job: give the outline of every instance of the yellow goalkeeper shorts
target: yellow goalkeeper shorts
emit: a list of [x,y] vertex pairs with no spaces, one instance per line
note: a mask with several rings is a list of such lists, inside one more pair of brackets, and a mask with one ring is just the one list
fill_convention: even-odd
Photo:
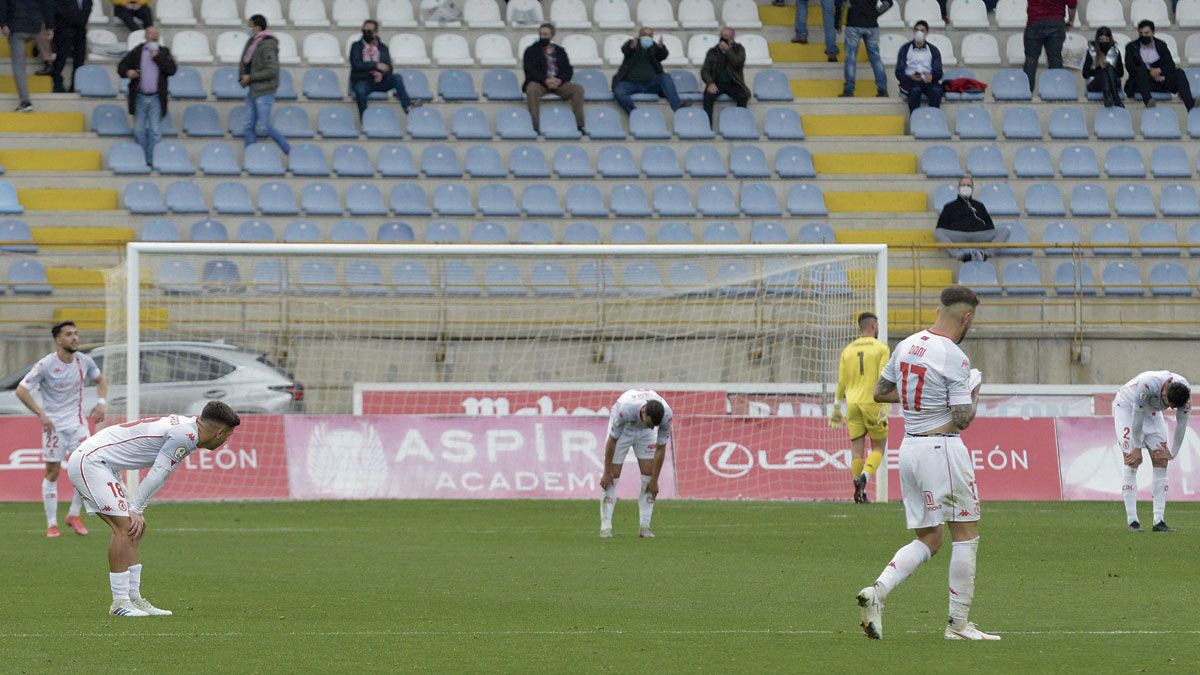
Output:
[[869,434],[873,440],[881,440],[886,438],[888,434],[888,418],[889,406],[885,404],[867,403],[849,403],[847,407],[847,424],[850,438],[855,439]]

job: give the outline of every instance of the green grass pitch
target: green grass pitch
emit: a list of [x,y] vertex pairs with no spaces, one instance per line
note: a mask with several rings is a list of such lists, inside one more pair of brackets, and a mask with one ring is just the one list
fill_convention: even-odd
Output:
[[1176,534],[1127,533],[1120,503],[985,503],[973,621],[1004,638],[998,643],[945,642],[941,636],[946,611],[948,547],[891,596],[884,616],[885,640],[871,643],[861,635],[853,595],[876,576],[896,548],[910,540],[899,504],[860,506],[849,504],[661,502],[655,515],[656,540],[637,539],[635,502],[618,503],[615,539],[599,540],[595,502],[356,502],[156,505],[148,512],[150,531],[143,545],[144,594],[174,617],[129,619],[107,617],[107,527],[91,517],[92,536],[44,539],[37,504],[0,504],[4,525],[0,559],[6,578],[0,636],[0,672],[353,672],[415,670],[442,672],[634,672],[1017,673],[1200,672],[1200,632],[1196,575],[1200,552],[1200,505],[1172,504],[1168,515]]

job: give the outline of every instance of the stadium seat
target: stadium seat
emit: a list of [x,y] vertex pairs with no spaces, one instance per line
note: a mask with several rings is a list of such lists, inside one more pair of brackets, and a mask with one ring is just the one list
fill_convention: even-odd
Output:
[[601,71],[593,69],[579,69],[575,71],[573,81],[584,88],[586,102],[604,102],[613,100],[609,80]]
[[[668,74],[670,75],[676,87],[679,98],[684,101],[698,102],[704,98],[700,88],[699,82],[696,77],[691,71],[683,70],[671,70]],[[727,96],[722,94],[718,101],[728,100]]]
[[600,149],[597,155],[597,167],[601,175],[605,178],[638,178],[640,174],[628,149],[622,146],[605,146]]
[[514,148],[510,154],[508,170],[515,178],[548,178],[552,175],[544,155],[540,149],[532,145],[522,145]]
[[1072,222],[1058,221],[1049,224],[1043,229],[1042,242],[1048,245],[1054,245],[1058,247],[1044,249],[1045,255],[1072,255],[1072,247],[1082,243],[1082,237],[1080,231]]
[[1193,292],[1187,273],[1183,266],[1174,262],[1163,262],[1156,264],[1149,272],[1149,284],[1151,295],[1156,296],[1191,296]]
[[553,162],[555,174],[560,178],[592,178],[595,174],[591,161],[587,153],[581,147],[566,145],[561,145],[556,149]]
[[634,138],[640,140],[660,140],[671,139],[671,134],[667,127],[665,117],[661,111],[655,108],[643,107],[637,107],[629,114],[629,129]]
[[432,59],[440,66],[470,66],[474,64],[474,60],[471,56],[468,42],[463,36],[453,33],[440,33],[434,37],[431,46]]
[[1072,145],[1064,148],[1059,155],[1059,172],[1065,178],[1098,178],[1100,174],[1099,164],[1092,147],[1084,145]]
[[461,242],[461,235],[457,225],[443,221],[435,221],[428,225],[425,232],[424,241],[428,243],[457,243]]
[[647,178],[677,178],[682,177],[683,173],[679,165],[678,159],[673,149],[660,145],[653,145],[643,148],[641,159],[641,171]]
[[[951,147],[942,145],[928,146],[922,153],[920,160],[920,171],[930,178],[957,178],[963,175],[962,165],[958,153]],[[781,171],[780,176],[785,177]],[[810,177],[815,177],[815,173]]]
[[761,102],[791,102],[795,99],[790,88],[790,82],[785,72],[774,69],[765,69],[757,72],[753,80],[753,94]]
[[179,66],[176,74],[168,78],[168,89],[170,97],[177,100],[198,99],[207,99],[207,93],[204,89],[200,74],[195,68],[188,66]]
[[54,292],[48,281],[44,266],[39,261],[26,259],[13,261],[9,266],[7,279],[10,289],[17,295],[48,295]]
[[529,185],[523,191],[521,197],[521,209],[527,216],[536,217],[560,217],[564,214],[560,205],[557,192],[551,187],[546,185]]
[[592,5],[593,21],[598,28],[606,30],[613,29],[629,29],[634,27],[628,4],[623,0],[603,0]]
[[608,211],[601,194],[595,186],[590,184],[575,185],[568,189],[565,198],[566,211],[573,217],[603,217],[608,215]]
[[513,263],[504,261],[493,261],[484,268],[483,282],[489,296],[523,296],[528,294],[528,290],[520,272]]
[[610,193],[610,202],[613,215],[620,217],[649,217],[653,215],[646,192],[640,185],[633,183],[625,183],[614,186]]
[[506,22],[513,27],[535,27],[544,22],[545,18],[540,2],[536,0],[511,0],[507,3],[506,14]]
[[676,293],[698,294],[707,292],[709,283],[707,273],[702,265],[692,262],[680,262],[672,265],[668,272],[669,284]]
[[109,98],[115,97],[117,93],[107,69],[97,65],[85,65],[80,67],[78,71],[74,73],[74,84],[76,92],[82,97]]
[[[697,188],[697,208],[702,215],[708,217],[736,217],[740,215],[741,211],[731,189],[728,185],[716,183],[710,183]],[[777,203],[774,210],[778,211]]]
[[1009,172],[1004,163],[1004,158],[999,148],[993,144],[987,144],[972,147],[968,151],[966,161],[967,173],[976,178],[1008,178]]
[[476,211],[471,199],[469,191],[461,185],[455,184],[440,184],[435,187],[433,193],[433,209],[440,216],[470,216],[475,215]]
[[[371,164],[369,155],[362,146],[345,144],[335,147],[333,154],[333,172],[340,177],[369,177],[374,176],[374,170]],[[293,172],[295,160],[293,157]]]
[[371,262],[359,260],[351,260],[344,267],[344,279],[349,295],[370,296],[386,296],[390,292],[384,281],[384,275],[378,266]]
[[389,201],[392,212],[398,215],[406,215],[429,216],[432,212],[425,191],[418,185],[411,183],[401,183],[393,186]]
[[130,126],[129,118],[123,107],[113,104],[99,104],[92,109],[91,120],[91,130],[100,136],[132,136],[132,130]]
[[166,193],[166,206],[172,213],[207,213],[209,209],[197,184],[191,181],[178,181],[168,185]]
[[588,106],[585,111],[585,128],[588,135],[592,140],[625,140],[626,132],[622,124],[619,113],[611,108],[596,106]]
[[739,200],[741,211],[750,217],[777,216],[783,216],[776,193],[769,183],[747,183],[742,185]]
[[295,105],[276,106],[273,115],[273,124],[286,138],[313,138],[314,134],[309,123],[308,115],[302,107]]
[[718,126],[721,136],[727,140],[758,140],[759,134],[753,113],[747,108],[727,107],[718,114]]
[[302,88],[305,98],[312,100],[342,100],[344,95],[336,73],[328,68],[311,68],[306,70],[302,79]]
[[[175,242],[182,241],[177,225],[171,220],[160,218],[155,218],[143,223],[139,240],[144,241],[154,241]],[[9,227],[11,223],[21,223],[21,221],[0,221],[0,239],[12,241],[16,238]],[[2,247],[0,249],[9,252],[25,252],[12,247]]]
[[206,26],[237,26],[241,24],[242,20],[235,0],[208,0],[200,4],[201,16]]
[[[1130,240],[1128,230],[1122,223],[1107,221],[1093,226],[1091,244],[1128,244]],[[1128,256],[1132,254],[1132,249],[1126,246],[1119,247],[1098,247],[1093,251],[1095,255],[1111,255]]]
[[398,221],[390,221],[380,225],[377,233],[376,240],[382,243],[410,243],[415,241],[414,235],[411,228],[408,224]]
[[[402,139],[405,135],[397,112],[392,106],[375,106],[369,108],[363,113],[361,121],[363,133],[370,139]],[[426,108],[417,108],[408,114],[408,131],[414,139],[427,139],[444,140],[448,138],[441,115]]]
[[[480,65],[485,67],[496,66],[516,66],[517,61],[513,54],[513,47],[506,35],[496,34],[485,34],[476,38],[474,45],[475,56]],[[492,0],[482,0],[490,4]]]
[[[1013,244],[1029,244],[1030,238],[1025,228],[1019,222],[1014,221],[1005,223],[999,223],[996,227],[1008,229],[1008,243]],[[1005,247],[997,252],[1006,255],[1016,255],[1029,256],[1033,254],[1032,249],[1023,247]]]
[[1004,115],[1002,125],[1005,138],[1012,140],[1041,140],[1043,135],[1038,114],[1032,108],[1021,106],[1007,110]]
[[463,175],[456,152],[448,145],[432,145],[427,147],[422,151],[421,160],[421,170],[427,178],[457,178]]
[[[329,239],[333,242],[356,243],[366,243],[369,239],[366,229],[361,222],[354,220],[342,220],[334,224],[331,231]],[[354,198],[348,192],[347,201],[349,207]],[[382,206],[382,198],[380,195],[380,203]],[[382,210],[386,214],[386,207]]]
[[285,172],[282,154],[273,142],[257,142],[245,148],[244,157],[244,167],[248,175],[269,176],[282,176]]
[[576,277],[577,285],[581,293],[585,295],[612,295],[618,292],[615,273],[609,263],[601,263],[598,268],[596,263],[587,262],[580,265]]
[[[784,179],[803,178],[815,178],[816,174],[811,153],[806,149],[799,146],[785,146],[776,153],[774,170],[779,177]],[[720,159],[718,155],[713,168],[721,172],[708,175],[724,176],[723,168],[720,164]],[[696,176],[700,174],[692,173],[689,168],[689,173]],[[689,158],[692,151],[689,150]]]
[[293,146],[289,158],[289,169],[294,176],[308,176],[325,177],[331,174],[323,152],[319,146],[307,143]]
[[1178,116],[1173,109],[1165,107],[1144,110],[1141,117],[1141,136],[1148,140],[1173,140],[1182,138]]
[[307,216],[338,216],[342,214],[343,210],[337,190],[331,183],[311,183],[304,186],[301,192],[301,209]]
[[205,292],[214,293],[226,292],[227,293],[241,292],[245,289],[241,286],[241,275],[238,266],[232,261],[225,259],[214,259],[206,262],[202,269],[201,277]]
[[504,28],[505,24],[501,17],[498,5],[492,0],[467,0],[462,6],[462,19],[470,29],[491,28]]
[[828,214],[822,189],[817,185],[804,183],[791,186],[787,195],[787,211],[794,216],[809,216],[818,215],[823,216]]
[[355,116],[349,109],[339,106],[328,106],[321,109],[318,113],[317,129],[322,138],[329,139],[337,139],[358,138],[359,132],[355,125]]
[[593,225],[589,223],[579,222],[570,222],[567,226],[564,232],[563,243],[570,244],[593,244],[600,243],[600,237],[598,229]]
[[491,183],[480,187],[477,194],[479,212],[486,217],[500,217],[521,215],[516,203],[516,198],[511,188],[504,184]]
[[531,269],[531,285],[535,295],[544,296],[566,296],[573,295],[572,287],[566,270],[561,264],[537,262]]
[[751,145],[736,146],[730,150],[729,161],[730,171],[735,178],[771,178],[771,170],[767,163],[766,157],[761,148]]
[[968,287],[980,295],[998,295],[1001,291],[995,267],[988,261],[967,261],[960,267],[958,277],[958,284]]
[[733,28],[763,28],[760,18],[757,4],[751,0],[726,0],[722,4],[722,23]]
[[1192,170],[1185,150],[1177,145],[1163,145],[1154,148],[1151,155],[1150,166],[1151,173],[1157,178],[1191,178]]
[[772,108],[765,112],[763,118],[763,126],[765,134],[769,140],[801,140],[805,138],[800,116],[796,111],[788,108]]
[[668,222],[660,225],[657,231],[655,239],[658,243],[685,244],[690,244],[695,242],[695,236],[691,228],[686,223],[678,222]]
[[[159,289],[163,292],[170,295],[198,294],[202,291],[199,282],[199,278],[192,264],[186,261],[173,259],[160,262],[155,275]],[[48,285],[43,293],[50,291]],[[10,284],[12,272],[10,268]]]
[[1111,213],[1106,192],[1099,184],[1084,184],[1076,186],[1072,189],[1070,200],[1070,209],[1073,216],[1107,217]]
[[1154,201],[1149,188],[1143,185],[1129,184],[1120,186],[1115,192],[1114,204],[1117,216],[1130,217],[1154,217],[1156,213]]
[[1175,14],[1176,24],[1182,28],[1195,28],[1200,27],[1200,0],[1179,0],[1175,7]]
[[1029,80],[1025,73],[1016,69],[1002,69],[997,71],[993,79],[992,86],[993,97],[997,101],[1028,101],[1032,99]]
[[545,106],[541,109],[540,120],[540,129],[542,136],[548,140],[576,140],[582,136],[581,130],[577,127],[573,113],[565,106]]
[[213,208],[218,214],[237,215],[253,215],[255,210],[249,190],[243,183],[230,181],[221,183],[213,188]]
[[1120,261],[1107,264],[1102,271],[1101,280],[1105,295],[1116,296],[1141,296],[1144,292],[1141,275],[1136,265],[1127,262]]
[[438,79],[438,94],[446,101],[477,101],[479,96],[475,89],[473,79],[467,71],[459,69],[444,69],[439,72]]
[[[1036,183],[1028,188],[1025,195],[1025,212],[1031,216],[1056,217],[1067,215],[1061,191],[1054,183]],[[1014,215],[1012,214],[1000,213],[997,215]],[[988,213],[992,213],[990,207]]]
[[[126,185],[122,200],[126,209],[135,214],[165,214],[167,210],[162,194],[154,183],[143,181],[136,181]],[[18,203],[16,189],[7,181],[0,180],[0,214],[19,214],[24,212],[23,207]]]
[[751,243],[762,244],[783,244],[788,243],[788,235],[781,224],[773,222],[757,222],[752,225],[750,236]]
[[946,183],[948,184],[939,185],[935,190],[932,207],[934,211],[940,212],[945,205],[957,198],[957,183]]
[[962,37],[960,44],[960,51],[963,63],[974,66],[988,65],[992,66],[1002,64],[999,45],[994,35],[986,33],[972,33]]
[[485,72],[481,85],[484,98],[490,101],[520,101],[525,99],[516,76],[511,70],[503,69],[493,69]]
[[473,178],[503,178],[507,176],[507,171],[504,166],[498,151],[492,147],[484,145],[475,145],[468,148],[464,161],[465,172]]
[[561,40],[562,48],[566,51],[573,66],[593,67],[603,65],[603,61],[594,38],[585,34],[573,34],[564,36]]
[[145,159],[145,153],[142,147],[136,143],[125,141],[121,141],[110,146],[107,152],[106,165],[109,170],[118,175],[142,175],[149,174],[151,170]]
[[197,221],[191,225],[189,232],[189,240],[195,242],[224,242],[229,241],[229,238],[226,226],[219,221],[207,219]]
[[1094,121],[1094,129],[1097,140],[1129,140],[1134,138],[1134,134],[1131,116],[1128,109],[1119,107],[1114,107],[1097,110]]
[[411,69],[401,69],[397,71],[402,77],[405,88],[412,100],[431,101],[435,98],[429,84],[428,79],[423,71]]
[[644,244],[648,242],[647,234],[643,226],[637,223],[627,222],[614,224],[610,233],[609,242],[615,244]]
[[257,261],[251,274],[251,287],[255,292],[273,294],[282,292],[288,288],[288,283],[284,276],[280,262],[277,258]]
[[1020,212],[1012,188],[1006,184],[998,184],[994,183],[977,188],[976,192],[978,200],[984,204],[991,216],[1018,216]]
[[695,213],[695,209],[692,203],[691,196],[687,189],[677,183],[662,184],[655,188],[653,195],[654,210],[662,217],[692,217]]
[[538,137],[532,126],[532,121],[528,111],[524,108],[506,107],[496,113],[496,130],[502,140],[534,140]]
[[312,295],[341,295],[342,288],[338,281],[336,271],[330,263],[323,261],[306,260],[300,263],[297,272],[297,284],[296,288],[300,293]]
[[622,280],[625,291],[631,295],[657,295],[665,293],[661,276],[657,268],[653,263],[643,262],[634,262],[626,265],[622,272]]
[[1063,69],[1049,69],[1038,75],[1037,79],[1038,95],[1044,101],[1077,101],[1079,96],[1076,84],[1077,79],[1070,71]]
[[246,88],[240,84],[238,70],[234,67],[220,67],[215,70],[211,78],[211,86],[214,97],[220,100],[244,100],[246,95]]
[[1156,255],[1175,256],[1180,255],[1180,250],[1177,245],[1179,241],[1174,225],[1159,221],[1152,221],[1143,224],[1139,230],[1138,241],[1143,244],[1156,243],[1168,244],[1172,246],[1162,247],[1149,247],[1141,249],[1142,256]]
[[260,220],[248,220],[240,223],[237,230],[236,235],[237,241],[275,241],[276,237],[274,231],[270,225],[264,221]]
[[[263,184],[258,188],[257,199],[258,209],[264,215],[300,215],[296,203],[296,197],[289,183],[272,181]],[[328,190],[333,191],[332,186]],[[339,207],[337,214],[341,212]]]
[[1196,190],[1190,185],[1182,184],[1173,184],[1161,187],[1160,202],[1161,211],[1164,217],[1187,217],[1200,216],[1200,201],[1197,196]]
[[[410,0],[380,0],[376,8],[376,13],[383,26],[413,28],[417,26],[413,4]],[[366,7],[360,8],[354,7],[349,14],[357,19],[354,23],[343,23],[336,11],[332,14],[338,21],[339,26],[357,28],[368,16]],[[389,46],[395,60],[396,51]],[[349,22],[349,17],[345,20]],[[335,10],[337,6],[335,1]]]
[[1049,152],[1043,147],[1039,145],[1031,145],[1018,148],[1013,154],[1013,167],[1017,178],[1054,178],[1054,173],[1053,163]]
[[939,108],[923,107],[911,112],[909,128],[914,137],[919,140],[943,140],[952,138],[945,113]]
[[521,223],[516,236],[516,243],[521,244],[549,244],[555,242],[555,238],[550,226],[542,222],[530,221]]
[[799,234],[797,239],[798,243],[813,244],[831,244],[836,243],[836,237],[834,232],[827,224],[821,223],[807,223],[800,228]]
[[551,0],[549,12],[549,21],[555,24],[558,29],[589,29],[592,25],[587,15],[587,9],[582,0]]
[[1057,140],[1088,140],[1089,135],[1082,111],[1075,107],[1066,106],[1054,109],[1049,116],[1049,133],[1051,138]]
[[967,140],[995,140],[996,134],[990,112],[982,106],[968,106],[959,109],[956,114],[955,123],[955,130],[960,139]]
[[[190,0],[159,0],[154,7],[154,19],[158,24],[168,26],[184,26],[188,27],[195,26],[197,22]],[[92,7],[94,14],[97,7],[98,3]],[[107,19],[103,22],[107,24]]]
[[714,138],[715,134],[708,118],[704,112],[693,107],[686,107],[674,111],[674,132],[680,140],[709,140]]
[[1116,145],[1110,147],[1106,152],[1104,165],[1106,174],[1110,177],[1144,178],[1146,174],[1145,166],[1140,153],[1136,148],[1128,145]]
[[376,167],[382,177],[402,177],[411,178],[419,175],[419,170],[410,151],[406,147],[392,143],[379,149]]
[[191,137],[220,137],[226,135],[220,124],[219,116],[215,107],[205,104],[192,104],[185,108],[183,118],[183,127],[186,134]]
[[1047,289],[1042,285],[1040,269],[1030,260],[1013,260],[1005,263],[1003,270],[1003,283],[1004,289],[1009,296],[1028,295],[1044,295]]
[[717,222],[708,224],[705,228],[702,239],[704,243],[742,243],[741,235],[732,223],[724,222]]

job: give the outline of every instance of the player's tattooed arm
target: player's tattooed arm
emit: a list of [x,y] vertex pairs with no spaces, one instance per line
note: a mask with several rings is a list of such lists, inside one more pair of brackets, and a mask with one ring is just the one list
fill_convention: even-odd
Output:
[[971,423],[976,415],[976,407],[974,404],[952,405],[951,410],[952,419],[956,427],[960,430],[965,430]]
[[884,377],[880,377],[876,384],[874,392],[874,400],[878,403],[895,403],[899,402],[899,394],[897,390],[896,383],[888,380]]

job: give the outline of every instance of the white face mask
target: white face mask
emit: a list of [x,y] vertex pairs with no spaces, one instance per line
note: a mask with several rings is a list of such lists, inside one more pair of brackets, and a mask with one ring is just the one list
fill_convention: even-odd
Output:
[[925,41],[926,33],[923,31],[916,31],[914,34],[914,41],[918,44],[923,44]]
[[961,197],[966,198],[970,198],[973,193],[973,187],[968,185],[960,185],[958,188],[958,193]]

